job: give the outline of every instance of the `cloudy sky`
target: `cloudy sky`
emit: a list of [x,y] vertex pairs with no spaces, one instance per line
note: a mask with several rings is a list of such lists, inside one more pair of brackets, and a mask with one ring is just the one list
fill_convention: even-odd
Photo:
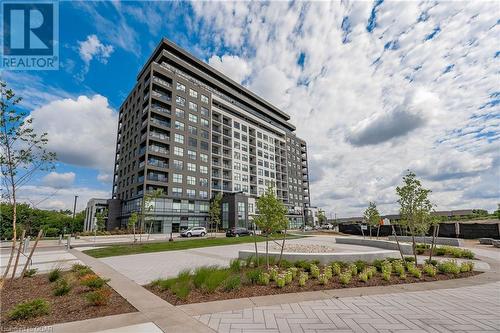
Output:
[[54,173],[38,175],[20,196],[44,208],[71,208],[74,193],[80,196],[80,209],[90,197],[106,197],[110,196],[117,110],[129,90],[133,87],[136,75],[160,39],[165,36],[290,114],[298,135],[308,141],[312,203],[340,216],[359,216],[370,201],[375,201],[382,213],[397,213],[395,190],[407,168],[413,170],[426,186],[433,190],[432,198],[438,209],[479,208],[494,210],[499,199],[500,165],[499,125],[500,121],[499,49],[500,19],[498,3],[482,1],[466,2],[391,2],[378,0],[374,2],[242,2],[106,2],[60,3],[60,70],[55,72],[3,72],[2,77],[24,98],[23,105],[35,118],[34,127],[49,132],[50,148],[58,154],[59,160]]

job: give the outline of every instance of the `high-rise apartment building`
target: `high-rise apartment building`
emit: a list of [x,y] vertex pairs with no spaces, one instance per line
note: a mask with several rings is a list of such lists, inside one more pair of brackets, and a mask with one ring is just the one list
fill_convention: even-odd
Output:
[[306,142],[294,134],[295,127],[289,122],[289,116],[255,94],[166,39],[163,39],[138,75],[136,84],[120,108],[113,185],[113,200],[110,200],[109,221],[111,227],[126,226],[130,213],[141,209],[143,195],[148,191],[161,189],[164,195],[152,206],[153,231],[167,233],[191,226],[205,226],[208,220],[209,200],[218,193],[224,194],[222,209],[223,227],[247,226],[255,213],[255,198],[264,193],[268,186],[272,185],[289,210],[289,218],[292,228],[304,224],[304,213],[310,204]]

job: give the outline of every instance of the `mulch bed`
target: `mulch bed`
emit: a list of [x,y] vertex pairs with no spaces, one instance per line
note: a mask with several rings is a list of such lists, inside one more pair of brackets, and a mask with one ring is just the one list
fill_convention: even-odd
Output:
[[212,293],[204,293],[200,290],[193,288],[186,299],[182,300],[178,298],[169,290],[161,291],[157,288],[150,285],[144,287],[173,305],[178,305],[207,302],[221,300],[233,299],[250,297],[281,294],[334,289],[341,289],[361,287],[382,286],[412,283],[416,283],[436,281],[453,279],[470,277],[482,273],[475,271],[471,272],[461,273],[456,276],[449,274],[443,274],[439,273],[434,277],[430,277],[423,274],[420,280],[408,274],[405,281],[392,274],[390,281],[386,281],[377,273],[374,277],[366,282],[360,281],[358,277],[353,277],[349,285],[345,286],[340,283],[338,276],[333,277],[326,285],[320,285],[317,279],[309,278],[304,287],[300,287],[296,278],[291,284],[279,289],[273,281],[268,286],[258,285],[242,285],[240,289],[229,292],[218,290]]
[[[59,296],[53,296],[53,287],[55,284],[48,281],[47,274],[41,274],[33,277],[21,279],[19,278],[15,279],[11,282],[6,282],[3,289],[0,291],[1,307],[1,322],[0,320],[1,331],[7,331],[24,329],[61,323],[119,314],[138,311],[110,287],[111,294],[107,305],[97,306],[90,305],[85,298],[85,294],[89,289],[76,283],[67,295]],[[50,314],[23,320],[9,320],[7,314],[19,303],[36,299],[41,297],[50,303]],[[66,276],[73,273],[63,271],[62,276]]]

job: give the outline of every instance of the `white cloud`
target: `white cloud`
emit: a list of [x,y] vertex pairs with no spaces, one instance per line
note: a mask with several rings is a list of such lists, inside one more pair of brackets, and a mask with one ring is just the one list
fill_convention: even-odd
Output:
[[80,96],[76,99],[66,99],[56,100],[34,110],[31,114],[33,118],[33,128],[38,132],[48,132],[48,149],[56,153],[59,161],[73,165],[98,169],[102,175],[112,173],[114,161],[117,124],[117,115],[110,107],[106,98],[100,95],[95,95],[91,97]]
[[210,65],[232,79],[237,82],[241,83],[247,78],[250,73],[250,68],[246,61],[238,56],[230,55],[224,55],[220,57],[216,55],[209,58],[208,63]]
[[197,2],[192,5],[197,16],[189,32],[213,42],[209,50],[223,58],[226,53],[247,63],[249,76],[243,83],[291,115],[291,120],[297,127],[297,134],[308,142],[313,183],[311,187],[312,203],[336,212],[338,216],[360,215],[370,200],[378,202],[383,213],[397,213],[395,189],[406,169],[413,168],[433,192],[432,197],[440,209],[475,208],[495,209],[498,196],[498,164],[496,143],[500,136],[497,71],[499,58],[496,47],[500,27],[493,2],[442,3],[385,2],[375,9],[374,28],[370,33],[367,27],[373,7],[372,2],[266,2]]
[[90,62],[94,59],[104,64],[106,64],[114,49],[112,45],[106,45],[102,43],[96,35],[89,35],[85,41],[78,41],[78,49],[80,57],[84,61],[85,65],[83,72],[83,74],[87,73],[90,65]]
[[54,172],[50,172],[50,173],[43,177],[42,181],[43,185],[54,188],[67,188],[72,186],[74,182],[76,176],[74,172],[60,173]]

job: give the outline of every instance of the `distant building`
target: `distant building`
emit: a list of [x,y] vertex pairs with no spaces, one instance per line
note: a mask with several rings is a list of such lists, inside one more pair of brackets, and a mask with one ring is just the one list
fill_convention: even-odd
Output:
[[103,212],[104,210],[108,209],[108,199],[103,199],[93,198],[88,201],[87,206],[85,211],[84,230],[86,232],[94,231],[96,223],[95,217],[97,213]]

